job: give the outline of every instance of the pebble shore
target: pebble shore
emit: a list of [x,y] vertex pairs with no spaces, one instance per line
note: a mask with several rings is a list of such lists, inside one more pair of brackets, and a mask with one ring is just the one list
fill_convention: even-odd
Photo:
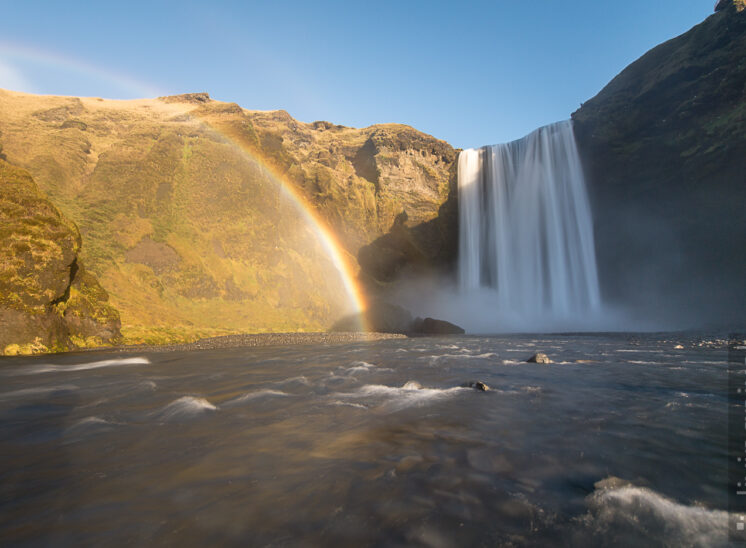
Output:
[[406,339],[406,335],[385,333],[339,332],[332,333],[319,332],[315,333],[279,333],[245,334],[230,335],[201,339],[192,343],[165,345],[137,345],[101,348],[95,350],[111,351],[112,350],[128,352],[166,352],[247,347],[278,346],[309,344],[338,344],[395,339]]

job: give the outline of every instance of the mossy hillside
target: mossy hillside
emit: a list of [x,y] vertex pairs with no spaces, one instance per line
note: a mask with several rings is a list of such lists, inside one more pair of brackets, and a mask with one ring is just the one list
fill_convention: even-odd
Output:
[[28,172],[0,160],[0,354],[26,354],[69,349],[75,347],[107,344],[119,341],[119,316],[115,309],[107,304],[108,296],[94,276],[87,272],[79,261],[81,237],[76,226],[62,215],[41,193]]
[[[323,270],[315,263],[325,255],[291,204],[283,200],[279,190],[257,164],[251,162],[224,138],[194,123],[185,132],[138,131],[129,139],[101,154],[70,210],[78,217],[87,245],[86,258],[105,280],[115,280],[117,289],[111,297],[125,311],[131,311],[152,324],[213,335],[227,328],[236,331],[278,329],[290,331],[310,327],[321,330],[327,321],[326,312],[338,302],[341,310],[346,304],[338,289],[339,278],[328,261]],[[148,238],[172,250],[178,260],[164,268],[128,260],[127,254]],[[293,253],[281,251],[291,245],[300,251]],[[310,295],[326,288],[329,295]],[[312,281],[314,273],[323,272]]]
[[[402,126],[376,126],[362,130],[321,124],[301,124],[282,112],[264,113],[245,111],[238,106],[190,96],[128,102],[34,96],[0,91],[0,129],[7,154],[17,163],[38,174],[40,184],[81,229],[84,261],[105,287],[122,316],[124,334],[131,340],[189,340],[195,336],[236,332],[324,330],[350,308],[339,277],[312,229],[270,171],[281,174],[282,183],[292,185],[336,231],[351,263],[359,248],[385,233],[397,215],[408,207],[415,222],[435,217],[449,179],[437,171],[456,156],[446,144]],[[359,175],[354,162],[368,151],[381,159],[380,180],[371,181]],[[411,155],[394,137],[403,133],[424,149]],[[422,190],[418,185],[427,187],[427,200],[409,196]],[[375,147],[360,151],[377,131]],[[402,182],[397,189],[396,170],[400,169]]]
[[[111,174],[124,159],[105,156],[101,158],[83,198],[92,205],[87,211],[93,249],[103,251],[95,260],[103,267],[134,275],[117,282],[115,300],[122,309],[140,315],[147,302],[136,304],[144,296],[167,305],[159,314],[145,313],[156,326],[169,327],[176,325],[200,329],[217,325],[220,329],[263,331],[270,327],[279,330],[322,329],[333,309],[328,303],[336,302],[323,279],[339,283],[339,278],[292,203],[283,200],[280,190],[264,170],[231,143],[207,132],[183,140],[173,133],[161,134],[139,159],[129,146],[127,161],[135,157],[139,165],[154,166],[151,171],[139,169],[136,184],[126,181],[116,186],[112,198],[100,199],[113,179]],[[114,228],[99,216],[101,210],[110,211],[118,221]],[[144,250],[147,240],[161,245],[150,259]],[[120,233],[116,226],[134,226],[112,246],[111,239]],[[163,263],[164,256],[172,259]]]

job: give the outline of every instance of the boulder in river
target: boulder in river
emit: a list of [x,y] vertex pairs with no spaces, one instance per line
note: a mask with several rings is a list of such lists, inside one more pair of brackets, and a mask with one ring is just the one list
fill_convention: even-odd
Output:
[[526,362],[531,363],[548,364],[552,363],[548,356],[544,353],[538,352],[526,360]]
[[332,326],[331,331],[337,332],[342,331],[358,331],[364,324],[369,331],[387,333],[398,333],[408,335],[436,335],[465,334],[464,329],[448,321],[430,318],[423,319],[419,317],[413,319],[411,312],[400,306],[391,304],[381,300],[372,301],[365,313],[348,316],[340,320]]
[[480,381],[470,381],[460,385],[463,387],[472,388],[478,391],[488,391],[490,390],[489,386],[484,383]]
[[448,321],[429,318],[422,319],[418,317],[414,320],[410,326],[410,332],[414,334],[438,335],[459,334],[464,334],[466,330]]

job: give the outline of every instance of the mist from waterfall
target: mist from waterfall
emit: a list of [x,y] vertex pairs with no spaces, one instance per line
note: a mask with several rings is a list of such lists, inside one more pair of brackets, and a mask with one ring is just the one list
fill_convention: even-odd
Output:
[[470,316],[471,331],[524,330],[579,328],[598,314],[601,304],[594,246],[592,216],[582,169],[570,120],[540,128],[519,141],[460,152],[458,164],[459,229],[458,283],[460,296],[477,316]]

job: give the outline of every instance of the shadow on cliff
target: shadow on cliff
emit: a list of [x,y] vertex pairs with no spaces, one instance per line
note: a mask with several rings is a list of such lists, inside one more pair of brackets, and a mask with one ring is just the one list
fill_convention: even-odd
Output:
[[746,191],[743,174],[746,170],[746,65],[742,62],[746,48],[746,15],[730,4],[684,34],[652,49],[624,70],[595,97],[587,101],[572,115],[577,143],[589,183],[589,193],[593,208],[598,268],[605,302],[623,305],[646,317],[660,319],[664,328],[741,325],[745,322],[746,288],[742,281],[746,272],[746,217],[743,213]]
[[449,193],[445,202],[441,205],[435,218],[411,227],[407,225],[408,217],[405,209],[395,219],[389,231],[369,244],[360,248],[357,259],[361,269],[361,281],[368,295],[373,298],[380,297],[381,293],[404,276],[431,275],[452,276],[458,249],[458,205],[457,182],[457,164],[455,160],[449,170]]
[[415,317],[409,310],[390,303],[389,299],[417,279],[452,279],[458,250],[458,218],[457,163],[455,160],[449,169],[449,192],[446,201],[442,203],[434,219],[409,227],[406,209],[397,215],[388,232],[360,249],[357,256],[361,271],[359,279],[368,299],[368,308],[360,314],[342,318],[331,327],[331,331],[348,331],[365,324],[370,330],[415,335],[436,335],[465,333],[463,329],[445,320]]

